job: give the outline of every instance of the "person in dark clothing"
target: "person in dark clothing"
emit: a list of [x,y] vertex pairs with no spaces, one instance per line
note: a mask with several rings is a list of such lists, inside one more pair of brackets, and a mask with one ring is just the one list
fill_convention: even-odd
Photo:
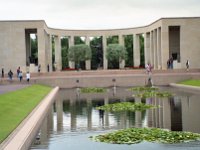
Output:
[[4,68],[2,68],[2,78],[4,78]]
[[8,76],[10,80],[12,80],[13,74],[14,73],[10,70],[8,73]]

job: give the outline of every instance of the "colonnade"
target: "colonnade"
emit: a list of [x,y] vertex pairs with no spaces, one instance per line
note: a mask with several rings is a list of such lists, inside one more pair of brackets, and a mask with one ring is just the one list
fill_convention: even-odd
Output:
[[[162,31],[161,27],[158,27],[148,32],[140,33],[123,34],[121,33],[117,35],[118,37],[118,42],[119,44],[124,46],[125,44],[124,37],[127,35],[133,35],[133,61],[134,67],[139,67],[141,62],[141,53],[140,36],[144,36],[144,56],[145,64],[150,63],[154,66],[154,69],[165,69],[166,67],[166,62],[170,55],[163,50],[168,48],[167,44],[165,45],[161,42],[165,39],[168,38],[168,34],[163,34],[164,30]],[[37,29],[38,41],[38,50],[39,64],[41,65],[43,72],[47,71],[46,67],[49,63],[50,69],[51,72],[52,70],[52,36],[54,36],[55,42],[55,59],[57,71],[62,69],[61,44],[61,37],[64,35],[56,35],[41,31],[40,29]],[[106,57],[107,41],[108,36],[113,36],[113,34],[111,35],[100,35],[101,38],[102,36],[103,59],[103,69],[108,69],[108,61]],[[68,47],[75,45],[75,41],[74,39],[75,35],[71,35],[67,36],[63,36],[68,38],[68,43],[69,43]],[[80,35],[80,37],[85,37],[85,43],[86,45],[90,45],[90,37],[94,37],[97,35],[93,36],[84,36]],[[86,66],[86,70],[90,70],[91,68],[91,60],[88,60],[85,62]],[[119,68],[122,69],[125,67],[125,60],[120,60]],[[69,67],[71,68],[75,68],[75,62],[73,62],[69,61]]]

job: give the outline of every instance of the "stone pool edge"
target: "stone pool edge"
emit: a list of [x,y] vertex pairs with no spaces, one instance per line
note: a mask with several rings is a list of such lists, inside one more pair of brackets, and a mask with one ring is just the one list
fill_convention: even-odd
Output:
[[181,84],[172,83],[168,84],[172,87],[176,87],[186,89],[198,91],[200,91],[200,87],[196,86],[185,85]]
[[50,106],[51,106],[54,101],[54,99],[59,89],[59,87],[54,87],[50,92],[36,107],[21,123],[11,134],[6,140],[1,143],[0,148],[0,149],[7,150],[25,150],[29,149],[32,142],[36,135],[45,116],[46,116]]

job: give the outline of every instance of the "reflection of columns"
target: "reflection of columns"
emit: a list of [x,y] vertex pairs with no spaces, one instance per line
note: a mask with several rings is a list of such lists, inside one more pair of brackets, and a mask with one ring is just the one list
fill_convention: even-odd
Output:
[[48,134],[48,122],[46,117],[45,117],[42,123],[41,129],[40,140],[41,144],[43,144],[47,142]]
[[57,118],[57,131],[62,131],[63,129],[63,103],[62,99],[58,99],[56,100],[56,104]]
[[37,29],[38,45],[38,64],[42,65],[41,66],[41,72],[47,72],[46,56],[45,49],[45,34],[44,29]]
[[144,50],[145,52],[144,51],[145,55],[145,63],[146,65],[149,61],[150,63],[150,33],[145,33],[147,34],[143,34],[145,35],[144,40]]
[[136,34],[134,34],[134,41],[133,39],[134,43],[134,66],[138,67],[139,65],[140,67],[140,35]]
[[135,103],[141,103],[141,98],[139,97],[135,97]]
[[57,65],[56,67],[57,68],[55,69],[60,71],[62,68],[61,51],[61,40],[60,36],[55,36],[55,61]]
[[[85,65],[86,63],[86,70],[91,70],[91,58],[90,60],[86,60]],[[90,40],[88,36],[86,38],[86,46],[87,44],[90,48]]]
[[[141,127],[142,123],[142,115],[141,111],[135,111],[135,127]],[[141,98],[139,97],[135,97],[135,103],[141,103]]]
[[75,108],[76,104],[75,106],[75,100],[71,99],[70,100],[70,107],[71,119],[70,117],[71,121],[71,130],[75,130],[76,128],[77,121],[76,120],[76,106]]
[[162,69],[166,69],[166,65],[167,61],[169,58],[169,37],[168,26],[165,26],[161,28],[161,52],[162,60],[161,58]]
[[[117,36],[119,37],[119,44],[123,46],[124,47],[125,46],[124,43],[124,36],[122,35]],[[119,61],[120,65],[119,63],[119,68],[122,69],[125,67],[125,60],[124,59]]]
[[106,56],[107,42],[107,37],[105,36],[101,37],[103,38],[103,69],[107,69],[108,67],[108,62]]
[[48,118],[48,129],[52,130],[54,127],[53,115],[54,113],[54,108],[53,107],[55,106],[52,105],[49,111]]
[[158,28],[157,31],[157,59],[158,65],[158,69],[162,69],[161,64],[162,57],[161,52],[161,28]]
[[[69,41],[68,39],[69,43],[69,48],[72,46],[74,46],[74,36],[72,36],[68,37]],[[75,68],[75,62],[69,61],[69,67],[71,68]]]
[[88,121],[87,119],[87,124],[88,130],[91,130],[92,128],[92,103],[91,99],[88,99],[87,102],[87,117]]
[[142,123],[142,115],[141,111],[135,111],[135,127],[141,127]]
[[[147,119],[148,127],[153,127],[153,109],[148,109],[146,110],[147,114]],[[152,98],[148,98],[146,99],[147,103],[148,104],[154,105],[152,103]]]
[[168,98],[163,98],[163,127],[166,129],[171,129],[171,114],[170,103]]
[[[156,126],[155,127],[159,128],[160,126],[159,121],[160,123],[159,118],[160,120],[159,115],[159,109],[155,109],[155,120]],[[155,106],[158,106],[159,104],[159,100],[156,96],[155,98]]]
[[159,122],[160,128],[163,128],[163,100],[159,98],[159,109],[158,107],[159,111]]
[[[108,127],[109,127],[109,112],[107,111],[105,111],[105,126]],[[105,105],[109,103],[108,98],[105,98],[104,101],[104,105]]]

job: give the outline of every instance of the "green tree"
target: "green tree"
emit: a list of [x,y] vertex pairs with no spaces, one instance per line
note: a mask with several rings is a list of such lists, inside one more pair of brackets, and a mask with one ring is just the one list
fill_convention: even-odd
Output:
[[68,38],[65,37],[61,39],[61,43],[62,51],[61,50],[62,54],[62,69],[69,67],[68,66]]
[[93,69],[97,69],[99,67],[103,66],[103,57],[102,42],[102,38],[100,37],[94,37],[90,42],[90,44],[92,52],[91,67]]
[[120,64],[122,60],[127,58],[127,53],[125,47],[119,44],[110,44],[107,46],[106,57],[109,62],[108,64],[108,68],[113,69],[119,68],[119,62]]
[[85,44],[85,40],[84,42],[81,38],[82,37],[76,36],[74,38],[74,44],[77,45],[81,44]]
[[107,45],[112,44],[118,44],[119,38],[118,40],[118,36],[109,36],[107,39]]
[[79,67],[80,65],[80,63],[84,61],[92,59],[91,58],[91,48],[87,45],[83,44],[79,44],[77,45],[71,46],[68,50],[68,58],[70,61],[74,61]]
[[140,67],[145,67],[145,62],[144,49],[144,36],[142,35],[140,35]]
[[126,35],[125,37],[124,35],[125,47],[127,52],[127,56],[126,63],[125,61],[126,66],[133,66],[133,35]]

